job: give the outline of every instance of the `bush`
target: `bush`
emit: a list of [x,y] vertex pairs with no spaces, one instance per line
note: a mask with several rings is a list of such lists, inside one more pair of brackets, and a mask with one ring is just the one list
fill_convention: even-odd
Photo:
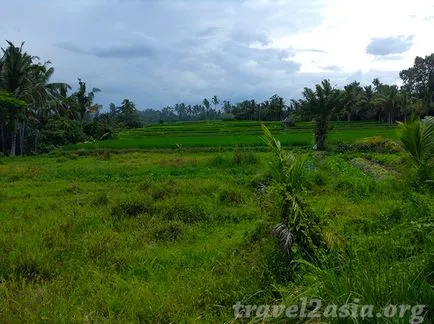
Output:
[[78,121],[66,119],[51,119],[45,126],[41,133],[40,148],[46,151],[50,151],[49,147],[54,146],[59,146],[68,144],[72,144],[84,141],[86,137],[83,131],[82,131],[80,123]]
[[109,203],[109,199],[107,193],[103,192],[103,193],[98,194],[94,199],[92,203],[95,206],[103,206],[108,204]]
[[177,240],[183,237],[184,233],[184,230],[182,224],[176,223],[172,223],[170,224],[161,226],[154,230],[153,235],[152,235],[154,239],[159,240],[168,241],[172,241]]
[[253,152],[244,150],[237,149],[234,151],[233,158],[233,163],[237,165],[254,165],[258,163],[258,159],[256,155]]
[[243,203],[244,201],[242,194],[239,192],[231,190],[225,190],[220,193],[219,198],[220,202],[225,204],[234,205],[239,205]]
[[193,200],[189,201],[185,199],[181,199],[183,200],[172,201],[169,206],[165,213],[164,217],[168,220],[182,221],[184,223],[194,223],[200,221],[206,221],[211,220],[212,216],[206,209],[204,205]]
[[399,145],[391,140],[378,136],[365,138],[358,140],[351,144],[340,141],[336,144],[335,149],[337,152],[342,153],[360,152],[369,153],[393,153],[400,152],[401,150]]
[[154,210],[151,200],[127,200],[119,203],[115,205],[112,209],[111,215],[116,218],[128,218],[135,217],[141,214],[150,213]]

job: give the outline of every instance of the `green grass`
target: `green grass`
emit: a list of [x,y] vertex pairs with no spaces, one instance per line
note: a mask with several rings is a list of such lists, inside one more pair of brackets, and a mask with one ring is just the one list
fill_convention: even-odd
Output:
[[[118,138],[119,139],[65,146],[66,150],[85,149],[114,149],[118,150],[125,149],[169,149],[176,148],[180,145],[184,148],[219,148],[239,146],[256,147],[263,147],[261,123],[253,121],[211,121],[209,122],[183,122],[148,126],[142,129],[127,130],[120,133]],[[364,137],[381,136],[388,138],[395,138],[395,128],[384,124],[368,122],[333,122],[331,126],[328,143],[334,145],[341,141],[350,142]],[[284,146],[293,147],[299,146],[306,147],[312,146],[313,142],[312,129],[312,123],[299,123],[295,128],[284,129],[279,122],[264,122]]]
[[[343,304],[356,298],[363,304],[373,304],[378,309],[390,304],[425,304],[425,323],[433,321],[434,292],[434,199],[432,191],[409,181],[408,158],[401,153],[309,153],[305,199],[320,218],[323,232],[329,247],[314,265],[298,263],[291,278],[287,258],[280,252],[270,232],[277,220],[267,207],[270,203],[260,186],[268,182],[270,153],[237,149],[223,152],[135,152],[114,154],[107,151],[97,151],[81,156],[76,152],[33,157],[0,158],[0,323],[37,322],[233,322],[233,304],[239,301],[245,304],[300,304],[300,297],[319,298],[323,304]],[[372,130],[345,130],[338,131],[351,139]],[[385,323],[409,323],[409,312],[404,319],[394,318]],[[326,322],[358,322],[348,319],[326,319]]]

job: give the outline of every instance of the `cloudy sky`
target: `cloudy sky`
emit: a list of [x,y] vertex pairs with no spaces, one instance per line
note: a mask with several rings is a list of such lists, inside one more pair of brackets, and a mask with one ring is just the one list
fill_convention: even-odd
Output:
[[181,102],[189,104],[199,103],[203,98],[217,95],[220,99],[235,102],[245,99],[263,100],[277,93],[286,99],[298,97],[304,86],[311,86],[325,78],[330,78],[333,84],[340,86],[354,80],[369,84],[375,76],[388,83],[399,83],[398,71],[412,65],[415,56],[424,56],[434,52],[434,2],[429,0],[222,0],[14,0],[0,0],[1,7],[0,33],[3,37],[2,48],[6,39],[19,43],[25,41],[25,47],[31,54],[40,56],[42,60],[51,60],[56,69],[55,81],[65,81],[74,85],[78,76],[84,79],[90,87],[99,87],[102,91],[95,99],[106,106],[111,102],[120,103],[125,97],[134,100],[140,109],[156,108]]

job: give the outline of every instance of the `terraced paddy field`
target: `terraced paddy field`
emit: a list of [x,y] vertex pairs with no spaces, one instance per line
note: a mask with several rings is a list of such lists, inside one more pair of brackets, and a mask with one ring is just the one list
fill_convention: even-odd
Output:
[[[143,149],[141,150],[184,148],[207,149],[225,149],[237,146],[261,148],[265,146],[261,138],[262,133],[261,122],[251,121],[211,121],[209,122],[186,122],[152,125],[139,129],[128,130],[120,133],[117,139],[66,146],[66,150],[89,149],[113,149],[117,150],[130,149]],[[340,142],[352,142],[358,139],[375,136],[380,136],[388,138],[395,138],[395,126],[381,123],[365,122],[335,122],[330,125],[329,145],[335,145]],[[313,142],[312,123],[298,123],[296,127],[286,129],[280,122],[266,122],[264,123],[281,142],[286,147],[311,147]]]
[[[231,149],[224,152],[187,152],[181,151],[120,153],[106,150],[54,153],[46,156],[0,159],[0,322],[9,323],[105,322],[204,323],[263,322],[263,316],[235,320],[233,305],[238,302],[251,305],[270,304],[299,305],[301,298],[316,298],[322,302],[322,310],[328,305],[343,305],[356,299],[362,304],[375,305],[376,312],[391,304],[426,305],[419,309],[380,319],[322,317],[323,321],[333,323],[408,323],[415,318],[433,322],[434,247],[434,201],[432,191],[409,180],[407,176],[412,171],[403,152],[385,153],[328,153],[306,152],[305,189],[301,195],[318,219],[320,228],[327,242],[327,249],[319,252],[315,261],[290,260],[271,233],[277,220],[274,207],[276,198],[266,190],[270,182],[270,152],[258,152],[247,149]],[[237,131],[245,143],[259,144],[261,139],[255,123],[221,124],[222,129],[215,135],[217,122],[203,125],[191,123],[180,125],[161,125],[123,133],[117,141],[92,144],[110,147],[171,147],[178,142],[186,146],[194,144],[207,135],[213,145],[228,144],[221,138],[230,139],[239,146]],[[330,131],[337,141],[339,132],[349,138],[382,134],[393,137],[393,129],[374,126],[347,129],[342,125]],[[308,143],[311,137],[308,129],[284,131],[276,124],[271,125],[278,137],[291,141],[295,133]],[[284,317],[273,322],[310,322],[304,318],[289,319]]]

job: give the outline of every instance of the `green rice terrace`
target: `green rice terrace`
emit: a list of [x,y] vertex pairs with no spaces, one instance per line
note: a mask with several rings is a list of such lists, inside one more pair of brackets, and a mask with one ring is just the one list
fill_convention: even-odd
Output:
[[[100,148],[109,149],[171,149],[181,146],[185,148],[219,148],[239,146],[260,147],[265,145],[261,137],[262,133],[260,125],[265,124],[281,142],[283,146],[297,147],[312,147],[312,122],[300,122],[294,127],[286,129],[278,122],[236,121],[206,121],[204,122],[183,122],[151,125],[140,129],[123,130],[116,139],[97,142],[72,145],[66,146],[67,150]],[[395,126],[376,122],[354,122],[349,124],[345,122],[333,122],[330,127],[329,144],[335,144],[342,142],[350,142],[364,137],[381,136],[389,138],[396,138]]]
[[[329,150],[325,152],[312,151],[312,125],[307,122],[287,131],[278,122],[264,123],[282,144],[282,149],[261,128],[258,122],[214,122],[160,124],[121,132],[118,139],[73,145],[41,156],[0,157],[0,323],[108,322],[201,323],[236,322],[233,305],[299,305],[302,298],[319,299],[323,305],[341,305],[358,300],[360,305],[375,305],[375,312],[391,305],[425,305],[419,309],[380,318],[362,318],[348,314],[340,318],[322,317],[325,323],[416,323],[418,319],[430,324],[433,320],[434,291],[434,196],[429,182],[421,182],[411,157],[398,142],[396,127],[372,122],[333,122],[329,134]],[[293,241],[282,243],[276,233],[287,200],[294,203],[296,213],[291,218]],[[263,313],[237,320],[243,323],[268,321],[277,322],[288,319],[269,318]],[[292,175],[282,188],[278,179],[287,172]],[[320,323],[312,318],[297,318],[291,322]]]

